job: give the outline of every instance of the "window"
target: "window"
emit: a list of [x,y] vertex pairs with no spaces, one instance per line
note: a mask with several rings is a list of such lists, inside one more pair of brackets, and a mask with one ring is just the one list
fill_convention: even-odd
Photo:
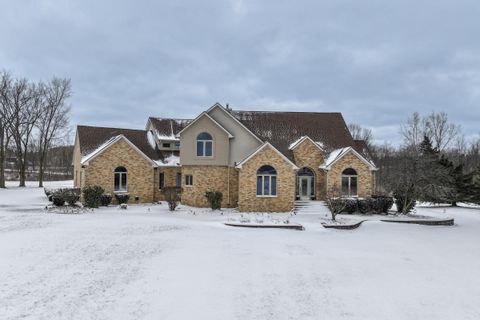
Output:
[[169,143],[162,143],[162,147],[165,148],[170,148],[171,146],[171,144]]
[[266,165],[261,167],[257,170],[257,196],[276,196],[276,190],[277,174],[275,169],[270,166]]
[[159,189],[163,189],[165,186],[165,175],[162,171],[159,175]]
[[176,178],[176,185],[177,187],[181,187],[182,181],[182,177],[181,173],[177,173]]
[[180,142],[176,142],[175,144],[175,148],[178,149],[180,149]]
[[357,173],[354,169],[350,168],[346,169],[342,172],[342,194],[343,196],[352,197],[357,196],[357,182],[358,178]]
[[209,133],[203,132],[204,133],[200,133],[197,137],[197,156],[202,157],[211,157],[213,153],[213,141],[212,137]]
[[127,190],[127,171],[125,167],[117,167],[114,172],[114,191],[119,192],[126,192]]
[[191,175],[186,175],[185,178],[185,185],[188,186],[192,186],[193,184],[193,176]]

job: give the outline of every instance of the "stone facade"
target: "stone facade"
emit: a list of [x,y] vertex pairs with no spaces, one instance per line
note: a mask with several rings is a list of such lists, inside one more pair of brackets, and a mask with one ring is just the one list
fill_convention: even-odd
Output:
[[306,167],[313,171],[315,175],[315,196],[317,200],[324,200],[326,196],[326,174],[324,170],[320,170],[319,168],[324,162],[324,157],[322,151],[309,139],[304,139],[301,143],[296,146],[292,151],[293,151],[295,163],[300,169]]
[[120,140],[90,161],[89,165],[84,169],[84,186],[95,185],[99,185],[108,193],[114,194],[114,170],[121,165],[127,169],[127,190],[130,195],[130,203],[135,203],[135,197],[139,197],[139,202],[144,203],[153,202],[154,198],[154,170],[151,162],[144,157],[128,143],[124,140]]
[[[288,162],[273,149],[269,146],[266,146],[245,163],[239,171],[239,211],[266,212],[283,212],[292,211],[295,198],[296,172],[292,167],[292,164]],[[256,175],[258,169],[264,165],[269,165],[276,169],[277,175],[277,196],[271,197],[258,197],[256,193],[257,178]]]
[[334,163],[332,167],[327,173],[327,186],[329,194],[338,193],[341,187],[342,172],[348,168],[354,169],[357,173],[358,177],[357,188],[358,188],[357,193],[359,197],[368,197],[372,195],[374,190],[374,171],[371,171],[368,165],[357,157],[354,153],[350,151],[335,163]]
[[177,174],[182,172],[180,167],[160,167],[155,169],[154,178],[154,184],[153,188],[154,192],[154,201],[163,201],[165,200],[164,196],[161,192],[160,186],[159,181],[160,183],[160,173],[164,173],[164,187],[175,187],[176,185]]
[[[205,192],[210,191],[219,191],[223,193],[222,207],[237,207],[238,203],[238,172],[235,168],[226,166],[216,166],[201,165],[197,166],[182,166],[182,204],[198,207],[208,207],[209,205],[205,197]],[[193,186],[185,186],[185,175],[192,175],[193,179]]]

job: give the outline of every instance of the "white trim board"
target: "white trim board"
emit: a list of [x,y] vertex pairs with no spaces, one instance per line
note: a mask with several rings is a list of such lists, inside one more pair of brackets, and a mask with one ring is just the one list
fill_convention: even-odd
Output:
[[309,140],[323,153],[326,151],[322,149],[319,144],[314,141],[308,136],[303,136],[300,138],[291,145],[290,144],[289,150],[293,150],[306,140],[308,139]]
[[234,138],[234,136],[227,130],[214,119],[206,112],[204,111],[191,122],[184,128],[179,132],[177,133],[176,137],[180,137],[180,134],[186,130],[193,124],[203,117],[205,116],[215,124],[227,134],[229,138]]
[[236,165],[235,168],[241,169],[243,164],[247,162],[267,146],[271,148],[278,154],[282,157],[283,160],[292,165],[292,169],[296,170],[300,169],[289,159],[268,142],[266,142],[246,158]]
[[335,163],[342,158],[347,154],[351,152],[356,156],[363,162],[368,166],[369,166],[371,171],[377,171],[378,169],[374,164],[369,161],[354,149],[355,148],[349,147],[345,147],[347,148],[343,148],[335,150],[332,152],[338,151],[338,153],[335,157],[334,159],[326,159],[324,164],[323,164],[318,168],[326,170],[330,170]]
[[111,138],[101,145],[98,148],[88,155],[84,157],[82,157],[80,162],[82,166],[83,165],[88,166],[90,161],[97,157],[97,156],[101,154],[111,147],[113,145],[119,141],[122,140],[126,141],[129,145],[143,157],[151,163],[154,168],[158,165],[155,162],[146,155],[136,146],[127,138],[122,134],[121,134]]

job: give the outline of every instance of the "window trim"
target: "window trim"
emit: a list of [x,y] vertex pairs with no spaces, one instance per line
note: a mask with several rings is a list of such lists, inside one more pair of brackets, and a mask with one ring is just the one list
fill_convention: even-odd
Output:
[[159,175],[159,190],[161,190],[165,188],[165,174],[164,172],[160,172]]
[[[196,135],[197,136],[195,146],[195,156],[202,159],[209,158],[213,158],[214,156],[214,140],[213,135],[208,132],[204,131]],[[206,147],[207,143],[211,143],[211,155],[205,155],[206,153]],[[199,139],[200,134],[201,135],[205,133],[207,134],[212,138],[210,139]],[[202,155],[198,155],[199,148],[198,150],[199,144],[198,146],[199,141],[202,145]]]
[[[342,171],[342,172],[340,184],[341,185],[341,189],[342,197],[353,198],[358,198],[358,171],[352,168],[347,168]],[[343,194],[343,179],[346,178],[348,179],[348,194]],[[355,189],[356,193],[355,195],[351,194],[351,189],[352,178],[355,178],[356,180],[356,184]],[[350,169],[354,170],[356,174],[345,174],[343,173],[347,170]]]
[[183,176],[185,176],[185,186],[188,187],[192,187],[193,185],[193,175],[191,174],[187,174]]
[[[276,170],[273,166],[267,165],[262,165],[258,170],[257,168],[256,181],[256,197],[261,198],[274,198],[278,197],[277,186],[278,179],[278,175]],[[266,166],[268,166],[272,167],[275,172],[276,173],[258,173],[259,170]],[[269,182],[268,187],[269,185],[269,194],[264,194],[265,188],[265,178],[268,178]],[[275,177],[275,194],[272,194],[272,178]],[[261,178],[261,194],[258,193],[258,189],[259,177]]]
[[[128,171],[125,167],[121,166],[115,168],[114,173],[114,193],[128,193]],[[122,176],[125,175],[125,190],[117,189],[116,188],[116,180],[117,174],[119,177],[119,189],[122,185]],[[118,170],[120,168],[124,168],[126,170],[117,172],[117,168]]]
[[181,188],[182,186],[182,173],[178,172],[177,171],[176,176],[175,184],[177,188]]

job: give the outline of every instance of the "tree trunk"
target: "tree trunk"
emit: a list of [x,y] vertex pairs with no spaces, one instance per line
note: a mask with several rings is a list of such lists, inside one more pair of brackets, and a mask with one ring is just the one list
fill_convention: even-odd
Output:
[[5,148],[5,136],[3,128],[0,128],[0,188],[6,188],[5,181],[5,159],[6,155]]
[[44,171],[45,155],[41,154],[40,156],[39,163],[39,173],[38,177],[39,187],[43,187],[44,175]]

